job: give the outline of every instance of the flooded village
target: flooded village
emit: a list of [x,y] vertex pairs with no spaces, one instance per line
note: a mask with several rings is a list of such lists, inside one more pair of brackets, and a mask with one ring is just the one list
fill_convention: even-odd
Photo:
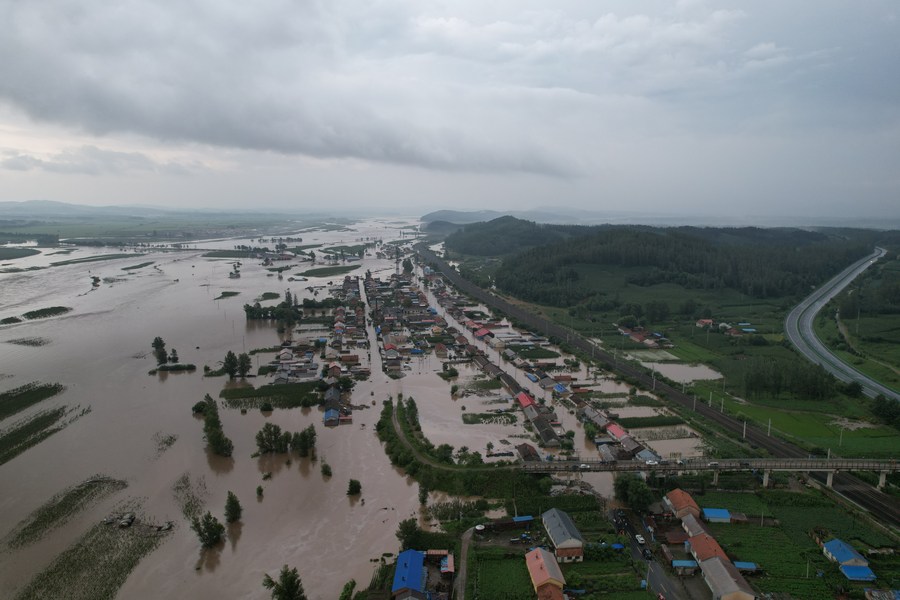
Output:
[[[285,565],[298,567],[308,598],[335,600],[353,579],[357,590],[382,589],[369,598],[464,598],[502,598],[503,577],[494,580],[478,566],[496,554],[530,576],[531,597],[560,598],[583,585],[568,563],[601,560],[600,580],[614,582],[621,597],[643,597],[648,578],[655,589],[673,586],[670,597],[707,597],[718,588],[701,578],[637,572],[634,565],[650,552],[642,540],[673,535],[662,562],[688,570],[702,559],[684,551],[681,508],[657,504],[661,521],[626,519],[617,508],[614,473],[590,470],[591,463],[680,464],[706,455],[704,438],[653,394],[560,349],[559,342],[524,328],[461,293],[414,252],[414,222],[366,221],[351,226],[303,230],[289,238],[212,240],[180,248],[130,248],[120,252],[75,246],[67,257],[87,260],[51,268],[52,257],[28,257],[0,276],[0,317],[12,317],[39,306],[65,306],[72,310],[55,317],[0,327],[1,377],[4,390],[36,382],[58,382],[65,390],[30,411],[65,406],[67,418],[40,442],[0,466],[2,525],[8,547],[0,564],[0,587],[8,597],[29,597],[36,578],[108,520],[108,529],[95,534],[152,539],[121,572],[117,597],[262,598],[262,580]],[[424,486],[426,479],[391,463],[401,443],[437,477],[452,477],[463,466],[478,474],[513,474],[524,464],[568,460],[583,461],[585,470],[548,476],[542,498],[558,497],[559,506],[493,498],[474,484],[457,496]],[[46,531],[12,550],[9,540],[55,496],[100,474],[117,483],[49,524]],[[207,511],[219,516],[230,492],[240,500],[242,516],[224,528],[224,541],[203,550],[189,520]],[[311,453],[263,451],[258,431],[273,426],[284,432],[316,431]],[[204,435],[204,419],[194,407],[208,395],[217,407],[222,430],[233,445],[226,457],[211,450]],[[671,379],[719,378],[713,370],[668,362],[659,364]],[[745,592],[749,587],[727,558],[721,556],[716,578]],[[247,357],[247,377],[229,377],[225,372],[228,352]],[[410,538],[436,545],[401,549],[404,522],[429,537]],[[157,363],[150,343],[159,336],[178,358]],[[659,361],[661,355],[638,350],[621,360]],[[452,528],[464,515],[479,522],[464,533]],[[702,523],[691,521],[692,535],[708,535]],[[385,440],[386,424],[400,439]],[[91,585],[75,573],[75,586]]]

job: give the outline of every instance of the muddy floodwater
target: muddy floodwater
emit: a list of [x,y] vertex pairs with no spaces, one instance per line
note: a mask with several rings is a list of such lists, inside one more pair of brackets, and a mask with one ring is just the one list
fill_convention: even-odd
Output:
[[[191,406],[208,394],[216,398],[227,380],[201,376],[204,364],[216,368],[228,350],[238,353],[281,343],[274,325],[245,321],[242,306],[266,291],[283,293],[288,287],[302,298],[311,296],[305,287],[337,282],[343,277],[310,278],[308,282],[281,282],[255,260],[245,259],[239,280],[227,278],[233,260],[202,258],[204,248],[229,249],[252,240],[197,242],[197,249],[163,252],[0,275],[0,319],[42,307],[65,306],[74,309],[63,316],[0,326],[0,389],[8,390],[32,381],[60,382],[67,391],[2,422],[2,428],[39,410],[61,405],[90,407],[91,412],[0,467],[0,537],[56,493],[97,473],[127,480],[128,488],[94,505],[36,543],[3,556],[0,566],[0,597],[11,597],[90,527],[127,498],[140,501],[139,518],[156,522],[175,521],[175,531],[135,568],[119,592],[120,598],[259,598],[265,595],[261,582],[265,573],[275,574],[284,563],[299,568],[309,598],[333,600],[351,577],[365,588],[373,571],[372,559],[397,550],[396,528],[399,520],[418,513],[417,484],[391,466],[374,432],[382,400],[406,387],[407,393],[450,404],[448,385],[432,374],[415,375],[403,382],[390,381],[378,370],[353,390],[353,404],[377,405],[354,413],[352,425],[325,429],[318,409],[276,410],[269,415],[221,408],[224,431],[235,445],[232,461],[206,454],[201,421],[191,415]],[[229,529],[224,546],[204,553],[185,520],[171,488],[186,473],[201,491],[207,509],[222,519],[227,490],[236,493],[244,509],[240,524]],[[315,423],[319,462],[281,456],[253,459],[255,434],[267,421],[293,432]],[[397,224],[373,220],[342,231],[302,231],[303,243],[353,244],[365,237],[400,240]],[[198,372],[148,376],[155,365],[150,344],[157,335],[178,352],[181,362],[197,364]],[[120,251],[80,248],[66,255],[28,257],[3,265],[25,268]],[[366,257],[354,273],[393,271],[393,261]],[[9,339],[43,337],[50,343],[39,347],[10,344]],[[360,480],[363,494],[355,500],[345,496],[349,478]],[[160,452],[154,437],[158,434],[178,436],[173,446]],[[334,476],[326,479],[319,473],[322,459],[331,465]],[[453,419],[428,425],[435,435]],[[216,300],[223,290],[240,292],[237,296]],[[254,367],[272,355],[254,355]],[[153,261],[151,265],[127,271],[122,268]],[[265,488],[262,499],[255,497],[258,484]],[[101,277],[100,286],[92,286],[92,276]],[[291,272],[312,267],[307,262]]]

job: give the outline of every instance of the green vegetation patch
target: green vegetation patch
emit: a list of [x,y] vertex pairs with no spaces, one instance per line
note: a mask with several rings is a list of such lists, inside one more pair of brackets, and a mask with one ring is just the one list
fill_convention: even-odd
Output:
[[280,293],[276,292],[264,292],[256,299],[259,301],[263,301],[272,300],[280,298]]
[[300,383],[282,384],[277,385],[273,384],[265,385],[258,388],[246,387],[223,389],[219,395],[224,401],[225,406],[229,408],[257,408],[265,402],[270,404],[275,408],[292,408],[317,405],[319,403],[318,382],[304,382]]
[[54,306],[53,307],[49,307],[26,312],[22,315],[25,319],[32,320],[46,318],[56,316],[67,313],[73,310],[71,307]]
[[52,262],[50,266],[64,266],[69,265],[113,260],[123,258],[144,256],[141,254],[124,254],[120,253],[118,254],[106,254],[79,258],[62,261]]
[[230,250],[213,250],[203,254],[202,257],[211,258],[248,258],[252,257],[254,253],[250,251]]
[[0,420],[4,419],[42,401],[52,397],[62,392],[66,389],[63,385],[56,383],[48,384],[32,382],[5,392],[0,393]]
[[155,261],[149,261],[147,262],[139,263],[139,264],[122,268],[122,270],[130,271],[135,270],[141,269],[148,266],[153,265]]
[[463,423],[468,424],[512,425],[516,423],[518,417],[513,413],[504,413],[500,414],[492,413],[462,413],[462,419]]
[[498,379],[479,379],[470,383],[467,387],[477,390],[496,390],[502,388],[502,382]]
[[241,292],[233,291],[222,291],[219,296],[215,297],[214,300],[218,300],[236,296]]
[[6,318],[0,319],[0,324],[10,324],[19,323],[23,320],[17,317],[8,317]]
[[200,516],[205,506],[205,499],[208,493],[204,478],[200,476],[193,482],[188,473],[184,473],[177,479],[172,488],[173,494],[185,518],[189,520]]
[[510,345],[509,348],[518,354],[521,358],[530,359],[542,359],[557,358],[561,354],[543,347],[535,346],[534,347]]
[[677,416],[657,415],[658,416],[640,417],[632,417],[620,418],[616,420],[621,426],[630,429],[660,427],[671,426],[685,424],[684,420]]
[[0,466],[64,428],[89,410],[88,408],[66,421],[67,416],[75,410],[64,406],[40,412],[31,417],[21,421],[9,428],[0,432]]
[[17,525],[9,535],[7,543],[10,548],[18,548],[37,541],[50,531],[66,523],[75,515],[102,498],[127,487],[127,482],[102,475],[96,475],[88,479],[64,490],[54,496]]
[[32,248],[24,248],[0,247],[0,260],[8,260],[21,258],[38,254],[40,254],[40,251]]
[[326,267],[310,269],[301,273],[302,276],[311,277],[326,277],[346,274],[359,268],[361,265],[352,265],[350,266],[340,266]]
[[19,338],[8,340],[7,339],[7,343],[24,346],[37,347],[45,346],[51,343],[51,340],[49,338],[37,337],[30,337],[28,338]]
[[535,596],[531,581],[522,551],[512,551],[502,548],[478,548],[472,551],[472,559],[473,568],[469,571],[466,597],[491,598],[529,599]]
[[101,523],[92,527],[88,532],[56,558],[49,566],[40,573],[16,596],[16,600],[42,600],[48,598],[65,598],[69,600],[111,600],[115,598],[119,589],[142,558],[154,550],[167,534],[145,525],[136,524],[126,528]]

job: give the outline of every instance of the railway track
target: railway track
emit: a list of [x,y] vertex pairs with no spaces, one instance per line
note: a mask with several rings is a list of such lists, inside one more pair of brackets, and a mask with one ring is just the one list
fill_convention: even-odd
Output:
[[[521,308],[465,279],[445,261],[420,243],[414,248],[427,262],[434,265],[457,288],[488,306],[504,313],[543,335],[565,340],[601,364],[607,370],[631,378],[658,393],[662,392],[667,399],[713,422],[726,431],[734,433],[749,443],[765,450],[774,457],[785,458],[805,458],[809,453],[790,442],[769,435],[761,429],[720,412],[660,380],[655,379],[647,370],[619,360],[575,332]],[[840,473],[833,477],[833,489],[847,499],[868,511],[881,522],[895,528],[900,528],[900,502],[852,475]],[[814,478],[824,484],[825,475],[811,474]]]

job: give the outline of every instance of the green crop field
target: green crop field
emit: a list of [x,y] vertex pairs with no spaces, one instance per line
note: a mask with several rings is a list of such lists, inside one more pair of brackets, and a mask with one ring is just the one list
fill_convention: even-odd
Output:
[[470,552],[469,578],[467,584],[466,597],[502,600],[532,600],[535,596],[526,564],[523,551],[512,552],[502,548],[478,548]]
[[343,275],[358,269],[360,265],[353,265],[351,266],[339,266],[315,268],[302,272],[301,275],[308,277],[328,277],[332,276]]

